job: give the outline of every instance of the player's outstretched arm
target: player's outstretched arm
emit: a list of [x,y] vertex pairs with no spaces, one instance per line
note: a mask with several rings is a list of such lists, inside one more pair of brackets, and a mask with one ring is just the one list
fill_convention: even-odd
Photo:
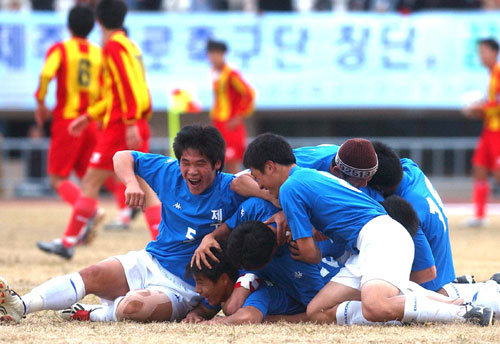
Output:
[[232,315],[224,317],[218,317],[206,322],[206,323],[211,324],[225,324],[229,325],[248,324],[254,324],[261,323],[264,317],[262,312],[257,308],[253,306],[247,306],[240,309]]
[[140,187],[138,179],[135,175],[134,168],[134,159],[130,151],[120,151],[115,154],[113,158],[114,170],[118,178],[123,182],[126,187],[125,193],[126,201],[127,205],[132,208],[139,207],[143,208],[145,204],[145,195],[144,191]]
[[212,319],[219,311],[219,309],[210,309],[206,307],[201,303],[200,304],[187,314],[183,322],[190,323],[200,323],[200,322]]

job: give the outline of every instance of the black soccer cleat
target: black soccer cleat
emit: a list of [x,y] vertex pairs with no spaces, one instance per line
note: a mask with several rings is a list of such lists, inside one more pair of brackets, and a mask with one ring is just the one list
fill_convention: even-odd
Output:
[[471,322],[485,327],[490,326],[494,324],[494,312],[490,309],[492,308],[477,306],[473,306],[467,305],[467,312],[463,315],[467,322]]
[[500,272],[493,274],[490,278],[490,280],[492,280],[499,284],[500,284]]
[[471,284],[476,283],[473,275],[467,274],[461,276],[457,276],[453,282],[453,283],[464,284]]
[[57,240],[55,240],[51,242],[40,242],[42,241],[37,242],[37,247],[43,251],[49,253],[57,255],[68,260],[70,260],[74,254],[74,247],[72,247],[66,248],[61,241],[56,239]]
[[132,209],[131,218],[131,220],[134,220],[141,211],[141,208],[140,207],[136,207]]

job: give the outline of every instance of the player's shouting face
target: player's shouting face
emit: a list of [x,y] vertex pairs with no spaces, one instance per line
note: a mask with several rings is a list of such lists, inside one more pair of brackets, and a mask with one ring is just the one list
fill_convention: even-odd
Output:
[[221,161],[218,162],[213,166],[208,158],[200,153],[198,150],[192,148],[188,148],[184,150],[180,159],[180,165],[181,173],[186,182],[191,193],[197,195],[202,193],[211,186],[215,178],[217,170],[221,167]]

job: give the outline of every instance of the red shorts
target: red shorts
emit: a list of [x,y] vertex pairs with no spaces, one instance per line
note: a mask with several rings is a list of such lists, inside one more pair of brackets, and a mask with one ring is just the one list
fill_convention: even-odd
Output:
[[214,121],[213,124],[221,133],[226,143],[225,162],[242,162],[244,153],[246,146],[246,136],[247,138],[246,129],[244,123],[242,123],[233,130],[228,129],[225,122]]
[[472,159],[473,165],[483,166],[490,170],[500,170],[500,132],[483,131],[481,135]]
[[[113,171],[113,157],[116,152],[129,149],[126,143],[126,125],[122,122],[116,122],[114,123],[110,123],[104,130],[99,133],[97,144],[90,159],[89,166],[95,168]],[[142,146],[138,150],[142,152],[149,152],[149,140],[150,136],[149,125],[146,120],[139,120],[135,123],[139,128],[139,132],[142,138],[143,142]]]
[[98,132],[96,124],[92,122],[84,131],[81,136],[77,137],[70,135],[67,128],[73,119],[54,120],[51,127],[51,138],[48,156],[48,174],[67,178],[73,170],[80,179],[85,173],[92,153],[96,145]]

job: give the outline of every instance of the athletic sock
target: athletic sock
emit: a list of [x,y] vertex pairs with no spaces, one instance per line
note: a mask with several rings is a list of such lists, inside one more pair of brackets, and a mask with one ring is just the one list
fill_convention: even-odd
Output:
[[21,297],[26,306],[26,314],[36,312],[42,310],[59,310],[67,308],[77,302],[85,296],[85,288],[83,280],[80,274],[75,272],[75,273],[70,274],[53,278],[35,288],[31,292]]
[[74,205],[76,201],[77,201],[81,194],[81,191],[79,187],[73,182],[69,180],[63,180],[59,185],[56,191],[63,200],[71,205]]
[[129,209],[126,204],[125,190],[126,188],[124,184],[116,181],[115,186],[113,192],[118,209],[122,210],[125,209]]
[[159,225],[161,221],[161,206],[159,203],[158,205],[154,205],[146,208],[144,213],[151,235],[152,239],[155,240],[159,232]]
[[472,284],[448,283],[442,287],[448,294],[451,298],[462,298],[464,301],[464,303],[469,303],[473,301],[477,295],[480,289],[485,286],[485,283],[481,282]]
[[466,307],[441,302],[430,299],[424,296],[413,293],[407,293],[405,296],[405,306],[403,320],[404,323],[413,322],[423,323],[428,322],[442,322],[465,321],[463,316],[466,312]]
[[106,322],[117,321],[115,313],[116,312],[116,308],[119,303],[124,297],[122,296],[117,298],[114,302],[109,304],[107,303],[103,303],[99,305],[86,305],[85,309],[86,308],[95,308],[90,312],[89,317],[90,321],[97,322]]
[[475,181],[473,188],[473,200],[475,207],[475,217],[481,219],[485,217],[487,200],[489,196],[490,188],[488,181]]
[[70,221],[67,227],[62,240],[64,247],[70,247],[76,244],[78,236],[81,230],[87,223],[96,210],[97,206],[97,200],[85,196],[81,196],[75,203],[74,206]]
[[381,324],[390,325],[399,325],[402,323],[398,321],[378,322],[373,322],[366,320],[362,313],[362,305],[361,301],[344,301],[337,307],[336,318],[337,325],[383,325]]

